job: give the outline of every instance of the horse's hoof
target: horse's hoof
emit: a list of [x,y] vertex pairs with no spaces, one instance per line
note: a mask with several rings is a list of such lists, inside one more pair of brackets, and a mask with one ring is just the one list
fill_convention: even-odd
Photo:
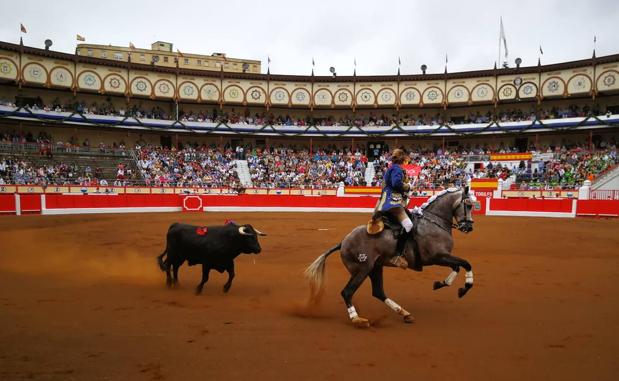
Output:
[[202,289],[197,288],[195,291],[195,295],[200,295],[202,293]]
[[356,317],[352,319],[352,321],[353,325],[358,328],[369,328],[370,326],[369,320],[360,317]]
[[446,286],[443,282],[439,281],[435,281],[433,285],[433,290],[437,290]]
[[403,317],[403,321],[408,324],[411,324],[415,322],[415,320],[413,316],[409,314]]
[[472,288],[472,285],[466,284],[465,287],[459,288],[458,291],[458,297],[461,298]]

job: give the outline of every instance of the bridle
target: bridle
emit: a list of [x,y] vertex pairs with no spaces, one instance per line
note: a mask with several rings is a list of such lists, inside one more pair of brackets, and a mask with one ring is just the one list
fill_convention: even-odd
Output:
[[[433,212],[425,210],[423,213],[427,220],[432,223],[449,232],[452,229],[457,229],[465,233],[470,233],[473,229],[473,220],[467,218],[468,208],[473,208],[473,202],[469,196],[468,190],[465,188],[462,192],[462,196],[460,200],[452,210],[452,218],[449,220]],[[464,218],[459,220],[456,217],[456,212],[462,205]],[[435,220],[434,217],[438,218],[439,221]],[[454,224],[453,219],[457,219]],[[431,219],[429,215],[433,216]]]
[[[452,213],[452,219],[456,218],[456,223],[451,223],[451,228],[456,228],[461,231],[465,233],[470,233],[473,229],[473,223],[475,222],[467,217],[468,211],[473,208],[473,202],[470,197],[468,191],[468,187],[462,191],[462,195],[461,199],[457,205],[453,208]],[[463,214],[464,218],[460,220],[457,220],[456,216],[456,212],[461,205],[463,209]]]

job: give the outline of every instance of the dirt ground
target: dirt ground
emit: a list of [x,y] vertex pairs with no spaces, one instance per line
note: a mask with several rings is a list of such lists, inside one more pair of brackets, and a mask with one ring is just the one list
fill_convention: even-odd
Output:
[[[618,380],[619,376],[619,220],[477,217],[476,231],[469,235],[456,232],[456,254],[472,262],[476,286],[462,299],[457,298],[457,288],[465,282],[462,272],[452,287],[432,292],[432,281],[444,279],[450,269],[430,267],[419,273],[392,268],[385,271],[385,287],[388,295],[414,314],[416,322],[409,326],[383,304],[371,297],[369,279],[354,297],[358,312],[372,321],[372,327],[365,330],[352,327],[339,293],[348,278],[337,254],[327,261],[327,290],[321,307],[308,313],[303,308],[309,289],[301,271],[317,256],[337,242],[353,227],[366,221],[367,214],[220,213],[178,214],[0,217],[0,380],[382,380]],[[201,297],[193,294],[201,272],[199,267],[181,267],[179,289],[168,290],[154,259],[164,248],[165,233],[170,223],[180,221],[202,225],[221,224],[227,217],[241,223],[250,223],[270,235],[261,239],[263,250],[259,256],[241,255],[236,262],[237,276],[228,295],[221,292],[227,276],[214,272]]]

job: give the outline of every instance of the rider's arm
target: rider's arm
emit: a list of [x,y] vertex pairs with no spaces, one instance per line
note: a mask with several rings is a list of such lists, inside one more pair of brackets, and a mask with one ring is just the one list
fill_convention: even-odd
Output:
[[406,183],[404,183],[404,175],[403,170],[399,169],[401,170],[396,170],[392,171],[391,176],[391,186],[395,191],[400,192],[406,192],[410,190],[410,185]]

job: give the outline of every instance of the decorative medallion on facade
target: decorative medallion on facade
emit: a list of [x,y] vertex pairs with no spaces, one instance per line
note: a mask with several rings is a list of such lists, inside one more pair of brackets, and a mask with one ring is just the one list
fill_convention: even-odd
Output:
[[54,77],[58,83],[66,83],[67,79],[68,79],[66,74],[63,69],[59,69],[55,71]]
[[111,88],[116,89],[120,88],[121,84],[120,79],[116,77],[112,77],[109,82],[109,84]]
[[318,94],[318,99],[322,102],[326,102],[328,100],[327,95],[328,94],[324,91]]
[[167,82],[163,82],[159,84],[158,88],[161,93],[166,94],[170,92],[170,87]]
[[503,96],[506,97],[511,97],[511,96],[513,93],[513,91],[511,87],[504,87],[502,91]]
[[614,85],[616,81],[615,75],[613,73],[609,73],[604,77],[603,82],[607,87],[610,87]]
[[206,98],[212,98],[215,96],[216,92],[215,88],[211,85],[212,86],[206,86],[203,91],[206,96]]
[[282,101],[284,100],[286,95],[284,91],[279,89],[274,92],[274,98],[278,101]]
[[299,102],[303,102],[305,100],[306,96],[305,92],[301,91],[297,91],[295,94],[295,99]]
[[461,88],[457,88],[454,92],[454,96],[456,99],[460,99],[464,97],[464,92]]
[[382,98],[383,102],[387,102],[391,101],[392,97],[392,95],[390,91],[383,91],[381,95],[381,100]]
[[369,102],[371,100],[372,96],[370,92],[366,90],[361,93],[360,97],[363,102]]
[[346,92],[342,91],[338,94],[338,100],[341,102],[346,102],[348,99],[348,94]]
[[479,98],[484,98],[488,95],[489,91],[487,86],[480,86],[476,89],[476,93]]
[[195,92],[194,87],[190,85],[186,85],[182,90],[184,95],[189,96],[193,96]]
[[574,87],[578,90],[584,90],[586,87],[586,77],[582,76],[579,76],[575,78]]
[[415,92],[411,90],[409,90],[404,93],[404,95],[405,99],[410,102],[411,100],[412,102],[415,98]]
[[6,62],[1,62],[0,65],[0,73],[4,74],[8,74],[11,73],[11,65],[10,65]]
[[238,99],[240,96],[239,90],[236,88],[232,88],[229,93],[230,98],[234,99]]
[[250,94],[251,99],[258,101],[261,97],[261,92],[257,89],[255,89],[251,91]]
[[145,92],[147,89],[147,83],[143,80],[138,80],[136,83],[136,89],[140,92]]
[[558,91],[559,89],[559,84],[558,80],[551,80],[548,85],[548,90],[549,92],[554,93]]
[[96,77],[92,74],[89,73],[84,76],[84,84],[89,87],[93,87],[95,85],[96,81]]
[[42,74],[42,70],[38,66],[32,65],[29,70],[30,74],[32,77],[37,79],[41,78]]
[[435,90],[430,90],[427,95],[428,99],[432,101],[436,100],[438,97],[439,96],[437,91]]
[[524,85],[523,89],[523,93],[528,96],[534,93],[534,89],[533,85],[529,84],[525,85]]

